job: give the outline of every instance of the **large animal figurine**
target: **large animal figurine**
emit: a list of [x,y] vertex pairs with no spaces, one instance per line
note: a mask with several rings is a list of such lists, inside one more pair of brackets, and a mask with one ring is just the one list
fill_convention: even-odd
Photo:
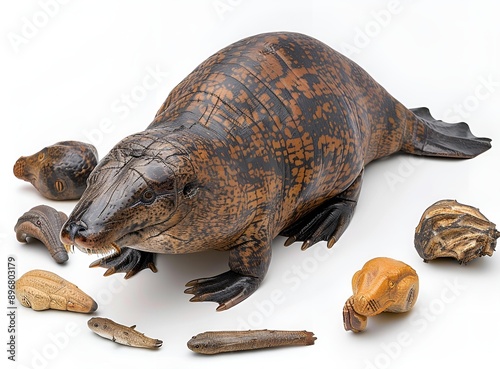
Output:
[[324,239],[331,248],[343,233],[351,220],[360,192],[364,167],[373,160],[401,151],[412,154],[456,158],[471,158],[490,148],[490,139],[474,137],[465,123],[451,124],[433,119],[427,108],[409,110],[396,100],[355,63],[314,38],[294,33],[269,33],[246,38],[227,47],[207,59],[173,89],[146,130],[125,138],[115,146],[90,175],[87,188],[61,231],[62,241],[88,253],[106,253],[113,250],[118,251],[92,264],[109,268],[105,275],[124,271],[128,277],[149,266],[154,271],[154,255],[158,253],[173,254],[198,252],[212,249],[229,251],[229,271],[213,277],[197,279],[188,283],[186,293],[195,294],[191,301],[213,301],[219,304],[217,310],[228,309],[251,295],[264,279],[271,260],[271,243],[277,235],[287,236],[286,245],[301,240],[303,250]]

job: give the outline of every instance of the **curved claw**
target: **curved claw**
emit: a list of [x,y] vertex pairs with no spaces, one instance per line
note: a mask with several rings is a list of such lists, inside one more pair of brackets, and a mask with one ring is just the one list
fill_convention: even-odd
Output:
[[103,274],[106,276],[121,272],[126,273],[124,277],[126,279],[130,278],[142,270],[148,268],[153,272],[156,273],[157,269],[154,263],[155,254],[124,247],[121,252],[117,252],[95,261],[90,264],[89,267],[103,267],[109,269]]
[[226,310],[234,306],[248,297],[257,289],[261,281],[260,279],[255,277],[242,275],[233,271],[229,271],[213,277],[193,280],[187,283],[185,293],[194,295],[189,301],[196,302],[209,301],[218,303],[220,305],[215,309],[218,311]]

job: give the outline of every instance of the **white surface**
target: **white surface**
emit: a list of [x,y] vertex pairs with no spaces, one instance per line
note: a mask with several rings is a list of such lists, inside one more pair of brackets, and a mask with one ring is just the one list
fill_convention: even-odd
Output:
[[[498,357],[500,255],[480,259],[464,267],[451,260],[424,264],[413,247],[413,232],[424,209],[437,200],[451,198],[478,207],[490,220],[500,222],[498,186],[500,76],[498,8],[495,1],[315,1],[221,0],[199,1],[61,1],[1,2],[1,60],[2,200],[0,225],[4,310],[7,301],[7,256],[15,256],[18,276],[34,268],[48,269],[72,281],[99,302],[97,313],[164,341],[163,348],[155,352],[124,347],[98,337],[85,327],[89,315],[55,311],[37,312],[21,307],[17,309],[16,364],[21,368],[86,368],[97,363],[115,368],[162,366],[173,368],[285,367],[290,368],[349,368],[494,367]],[[346,233],[331,251],[322,243],[302,253],[298,243],[284,249],[282,237],[275,241],[273,260],[265,282],[252,297],[227,312],[216,313],[214,303],[191,303],[183,291],[185,283],[193,278],[210,276],[226,270],[227,255],[220,253],[158,257],[158,274],[145,271],[125,282],[120,275],[102,278],[103,269],[86,268],[96,257],[74,252],[65,266],[57,265],[40,244],[21,245],[12,230],[18,217],[33,206],[44,203],[69,213],[76,202],[55,202],[44,199],[29,184],[16,179],[11,172],[16,159],[61,140],[71,139],[94,142],[102,158],[118,140],[147,126],[170,90],[200,62],[227,44],[249,35],[276,30],[296,31],[312,35],[352,57],[407,107],[428,106],[435,117],[451,121],[466,120],[476,135],[494,138],[492,150],[470,161],[453,161],[397,156],[369,165],[356,215]],[[342,329],[342,306],[351,293],[350,278],[365,262],[375,256],[390,256],[412,265],[420,276],[420,295],[414,309],[406,315],[384,315],[369,319],[367,332],[357,335]],[[226,330],[243,328],[308,329],[318,336],[315,346],[204,357],[188,351],[186,343],[193,334],[209,330]],[[8,322],[5,309],[0,327],[7,343]],[[2,362],[9,361],[3,348]]]

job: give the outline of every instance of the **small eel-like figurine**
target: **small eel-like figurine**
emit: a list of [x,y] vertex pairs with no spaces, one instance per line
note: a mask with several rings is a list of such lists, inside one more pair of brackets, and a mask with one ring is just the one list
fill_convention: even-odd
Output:
[[68,259],[68,254],[66,246],[61,241],[59,235],[62,227],[67,218],[66,214],[46,205],[39,205],[31,209],[19,218],[14,228],[16,233],[16,237],[19,242],[27,243],[29,238],[35,238],[42,242],[49,251],[53,259],[58,263],[65,263]]
[[213,354],[275,347],[290,346],[298,346],[313,345],[316,338],[312,332],[302,331],[259,330],[250,330],[246,331],[211,331],[202,333],[195,336],[190,339],[187,344],[188,348],[195,352],[203,354]]
[[29,182],[45,197],[52,200],[70,200],[79,199],[86,188],[86,182],[88,177],[98,162],[98,156],[96,148],[92,145],[77,141],[62,141],[49,146],[30,156],[22,156],[16,162],[13,169],[14,175],[18,178]]
[[150,338],[135,330],[136,324],[129,327],[119,324],[107,318],[97,317],[92,317],[87,323],[88,326],[93,332],[102,337],[117,343],[133,347],[146,348],[158,348],[162,346],[163,342],[162,340]]
[[81,290],[74,284],[68,281],[54,273],[43,270],[31,270],[19,278],[16,282],[15,287],[16,297],[23,306],[31,308],[36,311],[49,309],[62,310],[83,313],[90,313],[96,311],[98,306],[96,302],[88,295]]
[[344,324],[345,330],[350,330],[354,332],[359,332],[365,330],[367,323],[367,317],[376,315],[382,312],[408,312],[414,305],[418,296],[419,286],[418,277],[414,269],[400,261],[384,257],[379,257],[369,260],[363,267],[363,268],[355,273],[352,279],[352,283],[353,295],[346,302],[343,310]]

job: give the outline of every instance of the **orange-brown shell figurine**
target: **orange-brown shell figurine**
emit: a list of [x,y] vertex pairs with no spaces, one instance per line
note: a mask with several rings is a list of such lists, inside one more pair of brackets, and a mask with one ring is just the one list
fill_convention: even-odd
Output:
[[416,271],[405,263],[391,258],[383,257],[378,257],[371,260],[364,264],[363,268],[355,273],[352,279],[352,283],[353,295],[346,301],[343,312],[344,320],[344,329],[356,332],[363,331],[366,327],[367,321],[367,317],[376,315],[385,312],[394,312],[399,313],[409,311],[415,304],[418,296],[419,288],[419,280]]
[[86,182],[88,177],[97,164],[98,160],[98,156],[97,151],[93,145],[77,141],[62,141],[47,147],[32,155],[20,157],[16,162],[13,169],[14,175],[18,178],[31,183],[44,197],[53,200],[70,200],[79,199],[86,187]]

